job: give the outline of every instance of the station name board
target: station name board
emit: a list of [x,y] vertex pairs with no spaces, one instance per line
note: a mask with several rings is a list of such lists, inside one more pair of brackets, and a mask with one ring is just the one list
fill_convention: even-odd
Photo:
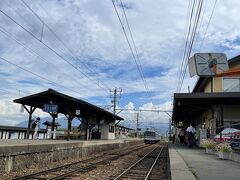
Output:
[[58,105],[50,104],[44,104],[43,107],[43,111],[46,112],[58,112]]

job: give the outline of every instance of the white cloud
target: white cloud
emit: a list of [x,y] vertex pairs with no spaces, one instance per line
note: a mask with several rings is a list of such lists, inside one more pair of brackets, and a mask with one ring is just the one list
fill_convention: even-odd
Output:
[[[71,51],[70,53],[51,31],[44,27],[42,41],[59,54],[59,56],[47,48],[40,42],[32,37],[26,32],[1,13],[0,14],[0,30],[5,30],[13,37],[35,52],[30,52],[0,31],[0,56],[36,74],[67,87],[58,86],[22,70],[4,61],[0,61],[0,85],[4,84],[0,88],[1,119],[10,119],[9,124],[27,116],[18,113],[20,108],[10,100],[32,93],[36,93],[51,88],[70,95],[87,100],[92,99],[100,104],[109,103],[109,88],[120,87],[124,90],[122,96],[133,94],[126,102],[126,107],[167,109],[171,107],[171,102],[173,94],[176,90],[183,52],[183,47],[185,35],[184,30],[188,5],[188,1],[177,0],[173,1],[137,0],[124,1],[129,7],[126,11],[138,51],[149,88],[153,95],[139,98],[138,94],[143,93],[145,89],[123,34],[113,7],[110,1],[87,0],[59,1],[55,0],[51,1],[40,0],[36,1],[25,0],[33,10],[48,24],[67,46]],[[230,1],[218,1],[212,20],[206,35],[202,52],[223,51],[230,57],[239,53],[240,24],[238,18],[238,9],[240,2],[236,0]],[[0,3],[0,9],[7,13],[36,37],[41,39],[42,24],[21,2],[16,0],[11,1],[3,0]],[[213,2],[208,2],[198,40],[195,44],[194,49],[198,49],[204,36],[204,32],[213,6]],[[145,113],[140,117],[147,121],[151,117],[153,121],[167,122],[167,115],[156,115]],[[187,92],[188,84],[192,90],[197,78],[190,79],[187,72],[181,92]],[[134,119],[134,114],[126,113],[126,117]],[[120,8],[120,18],[124,17]],[[136,103],[133,99],[139,99],[140,103]],[[105,87],[104,91],[98,85]],[[5,94],[3,90],[11,92]],[[68,90],[72,89],[78,93]],[[86,74],[91,80],[86,78]],[[39,112],[41,116],[45,116]]]

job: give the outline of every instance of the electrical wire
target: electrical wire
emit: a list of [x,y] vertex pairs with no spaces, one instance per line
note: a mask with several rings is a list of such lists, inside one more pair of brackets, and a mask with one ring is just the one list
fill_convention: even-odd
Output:
[[[78,59],[77,59],[72,50],[68,47],[66,43],[62,41],[62,40],[54,31],[39,15],[23,0],[20,1],[35,15],[44,26],[46,26],[59,42],[61,42],[61,43],[70,54],[71,57],[76,61],[80,60]],[[88,65],[82,62],[82,63],[86,69],[88,69],[90,72],[95,73],[97,72],[93,70],[88,66]],[[108,86],[105,83],[99,80],[99,82],[101,82],[104,86]],[[110,88],[108,87],[107,87],[108,89]]]
[[24,67],[17,65],[17,64],[10,61],[0,56],[0,60],[7,62],[7,63],[12,65],[20,69],[33,75],[41,79],[49,82],[57,86],[62,87],[65,89],[69,90],[75,93],[80,94],[80,93],[67,87],[60,84],[51,80],[49,80],[49,79],[42,76],[29,70],[24,68]]
[[[34,38],[44,45],[44,46],[50,50],[64,61],[75,69],[87,78],[92,81],[92,79],[90,78],[77,67],[73,64],[67,59],[65,58],[60,54],[48,45],[42,41],[39,41],[41,40],[37,37],[30,31],[20,24],[10,16],[4,12],[4,11],[0,9],[0,12],[7,17],[17,25],[27,32],[28,33]],[[98,86],[104,90],[108,90],[107,91],[109,90],[104,87],[100,86],[100,84],[94,83]]]
[[[189,34],[190,32],[189,33],[189,28],[186,27],[189,26],[190,26],[192,16],[193,8],[192,8],[192,12],[191,9],[191,4],[192,6],[193,7],[193,5],[191,3],[191,0],[189,0],[188,9],[186,18],[185,27],[185,41],[183,45],[184,47],[184,51],[182,61],[181,66],[179,70],[179,75],[178,80],[177,89],[176,91],[178,92],[180,84],[180,81],[182,73],[183,66],[185,57],[186,50],[188,41]],[[191,15],[189,18],[190,13]]]
[[133,49],[131,45],[126,32],[123,24],[117,9],[115,4],[114,1],[115,0],[112,0],[112,3],[114,8],[119,21],[125,37],[127,41],[128,46],[130,50],[135,63],[137,67],[138,73],[139,71],[140,76],[145,88],[147,93],[149,94],[148,89],[145,83],[144,78],[142,75],[141,70],[138,63],[136,56],[133,51]]
[[187,50],[189,45],[189,40],[190,42],[189,38],[191,35],[192,21],[194,13],[194,11],[196,0],[194,0],[191,8],[191,12],[189,20],[188,30],[186,39],[185,43],[183,56],[181,68],[179,79],[177,87],[177,92],[181,91],[180,90],[181,83],[183,75],[184,67],[186,59]]
[[203,0],[200,0],[197,7],[195,20],[194,22],[192,34],[190,41],[190,45],[188,51],[188,52],[185,63],[183,74],[183,76],[180,87],[180,92],[185,78],[187,68],[187,64],[188,60],[190,57],[192,50],[193,45],[195,38],[197,29],[199,22],[200,17],[201,15]]
[[[34,54],[40,58],[41,60],[47,64],[53,66],[51,67],[56,67],[56,64],[54,63],[49,62],[42,56],[37,52],[34,50],[26,46],[18,40],[5,29],[1,26],[0,27],[0,33],[1,31],[4,35],[13,40],[23,47],[23,48],[29,52],[29,53]],[[81,84],[81,81],[73,81],[73,82],[78,84],[78,86],[80,82],[81,86],[82,87],[86,89],[89,90],[85,85]],[[56,73],[59,73],[59,71],[56,71]]]
[[211,20],[213,16],[216,5],[218,0],[215,0],[215,2],[213,6],[213,7],[209,20],[206,28],[204,34],[202,41],[200,46],[199,51],[201,51],[203,45],[205,40],[206,34],[210,24]]
[[142,77],[144,81],[145,86],[148,92],[149,92],[149,90],[144,74],[142,66],[139,55],[134,39],[132,34],[132,30],[131,30],[130,26],[126,13],[124,6],[122,2],[122,0],[120,0],[122,11],[123,9],[123,12],[127,25],[130,35],[132,42],[135,52],[138,62],[138,64],[140,68],[140,72]]
[[[195,39],[197,29],[202,10],[203,0],[199,0],[196,8],[195,7],[195,5],[196,1],[194,0],[192,7],[191,13],[189,26],[188,31],[188,37],[190,37],[190,40],[187,38],[184,51],[183,62],[183,66],[181,69],[181,73],[179,78],[178,87],[178,91],[180,92],[185,78],[187,67],[187,63],[192,51],[193,44]],[[194,9],[196,9],[195,12],[195,16],[194,21],[192,26],[192,23]],[[190,34],[191,32],[191,36]]]

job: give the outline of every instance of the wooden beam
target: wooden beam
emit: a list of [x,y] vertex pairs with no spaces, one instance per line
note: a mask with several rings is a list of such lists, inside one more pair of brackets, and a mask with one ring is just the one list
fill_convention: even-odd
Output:
[[70,139],[71,125],[71,123],[73,119],[75,116],[71,115],[69,115],[65,114],[66,118],[67,116],[68,122],[68,126],[67,137],[67,141],[71,140]]
[[57,118],[58,112],[49,112],[49,113],[53,119],[52,120],[51,133],[52,131],[51,138],[52,139],[54,139],[54,134],[55,120],[56,116]]
[[31,126],[32,115],[36,108],[37,107],[32,107],[31,105],[29,111],[25,105],[23,105],[23,106],[29,114],[28,125],[26,137],[26,139],[29,139],[30,127],[31,129],[30,124]]

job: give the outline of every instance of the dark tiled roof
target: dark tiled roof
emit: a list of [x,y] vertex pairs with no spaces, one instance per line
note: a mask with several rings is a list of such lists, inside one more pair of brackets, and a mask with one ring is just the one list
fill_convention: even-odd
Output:
[[[83,100],[79,99],[63,94],[52,89],[47,89],[49,90],[45,91],[35,94],[17,99],[14,100],[15,103],[17,103],[34,107],[42,109],[44,104],[49,104],[53,103],[58,105],[58,113],[60,113],[68,115],[73,115],[76,117],[81,117],[85,112],[85,115],[89,115],[98,114],[103,118],[110,119],[123,120],[123,118],[103,109],[99,107],[89,103]],[[80,115],[75,115],[75,111],[78,109],[82,110]]]

